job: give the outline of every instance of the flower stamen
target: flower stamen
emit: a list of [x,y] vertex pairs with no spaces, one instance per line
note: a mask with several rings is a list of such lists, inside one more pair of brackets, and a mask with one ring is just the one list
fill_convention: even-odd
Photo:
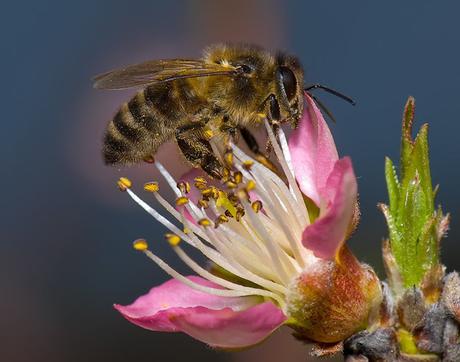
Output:
[[132,183],[128,178],[124,177],[120,177],[120,178],[117,183],[118,187],[119,187],[120,191],[125,191],[130,188],[131,188],[132,184]]
[[170,245],[174,247],[179,245],[180,241],[181,243],[181,238],[177,235],[176,234],[166,233],[165,236],[166,239]]
[[144,239],[138,239],[133,242],[133,247],[134,249],[139,251],[143,251],[148,249],[148,244],[146,240]]
[[[147,244],[140,244],[137,250],[141,250],[167,273],[193,288],[215,295],[235,296],[258,295],[271,299],[284,308],[286,294],[292,281],[304,268],[308,259],[313,257],[310,252],[303,248],[301,242],[302,231],[309,223],[307,209],[294,178],[290,156],[285,137],[281,130],[278,135],[280,145],[276,140],[273,132],[270,128],[269,135],[279,162],[287,178],[287,183],[278,174],[245,154],[237,147],[229,142],[226,149],[214,139],[209,140],[215,152],[223,151],[216,155],[227,164],[226,172],[220,186],[211,185],[205,177],[195,177],[191,186],[185,179],[177,182],[159,161],[154,163],[176,196],[175,203],[171,205],[158,192],[159,188],[156,182],[148,183],[144,186],[145,190],[153,193],[155,198],[164,209],[183,225],[182,230],[144,202],[131,189],[132,184],[121,183],[129,195],[151,215],[171,231],[164,236],[182,261],[195,272],[202,277],[228,289],[209,288],[195,283],[173,269],[160,258],[149,250]],[[214,274],[197,264],[180,246],[182,239],[187,244],[199,250],[205,257],[231,274],[248,282],[255,287],[238,284]],[[201,199],[195,200],[191,190],[194,186],[201,195]]]
[[144,184],[144,190],[148,192],[158,192],[159,190],[159,186],[157,182],[149,182]]
[[186,197],[182,196],[177,198],[175,204],[176,202],[176,206],[183,206],[189,203],[189,199]]

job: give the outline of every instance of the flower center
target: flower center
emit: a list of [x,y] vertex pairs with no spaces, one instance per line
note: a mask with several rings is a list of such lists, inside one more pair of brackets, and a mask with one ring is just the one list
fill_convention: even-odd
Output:
[[[249,156],[236,146],[231,144],[230,151],[223,153],[214,139],[209,140],[215,151],[228,168],[220,186],[211,185],[204,177],[196,177],[192,185],[186,181],[176,182],[162,164],[156,161],[155,165],[177,196],[174,207],[160,195],[158,183],[150,182],[144,185],[144,189],[153,194],[156,200],[182,227],[177,226],[137,196],[131,189],[131,182],[123,177],[119,182],[120,189],[127,192],[145,210],[171,231],[165,237],[180,259],[198,275],[214,283],[217,287],[208,287],[195,283],[176,271],[149,249],[146,240],[135,240],[134,247],[144,253],[167,273],[191,287],[210,294],[232,297],[255,295],[272,300],[285,310],[288,290],[291,283],[302,271],[316,259],[301,243],[302,232],[310,222],[309,215],[305,202],[296,182],[286,138],[281,128],[278,134],[278,142],[271,127],[265,122],[267,131],[278,161],[282,169],[285,180],[267,167]],[[213,272],[204,268],[194,261],[182,247],[182,241],[189,247],[199,250],[215,267]],[[192,196],[198,194],[198,199]]]

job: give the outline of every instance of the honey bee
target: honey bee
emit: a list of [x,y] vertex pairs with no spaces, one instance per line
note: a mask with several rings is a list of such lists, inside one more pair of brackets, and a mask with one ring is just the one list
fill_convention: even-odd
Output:
[[[304,103],[303,68],[296,57],[282,53],[273,54],[261,48],[253,46],[220,44],[207,48],[201,60],[179,59],[149,61],[99,75],[94,78],[94,87],[101,89],[123,89],[133,87],[144,87],[132,99],[122,105],[114,117],[108,124],[104,139],[103,154],[105,163],[111,165],[133,164],[152,159],[161,144],[174,138],[181,152],[194,167],[200,167],[213,178],[222,179],[223,166],[212,150],[209,140],[209,129],[217,130],[220,135],[237,137],[238,131],[253,152],[260,153],[257,143],[248,128],[260,125],[265,118],[273,125],[289,122],[295,129],[302,115]],[[345,96],[321,85],[314,85],[306,89],[322,88],[348,100]]]

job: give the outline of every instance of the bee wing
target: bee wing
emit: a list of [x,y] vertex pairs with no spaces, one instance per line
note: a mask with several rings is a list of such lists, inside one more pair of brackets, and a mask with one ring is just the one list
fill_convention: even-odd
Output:
[[101,74],[93,78],[93,87],[99,89],[123,89],[133,87],[137,87],[153,83],[166,82],[182,78],[189,78],[209,76],[226,75],[230,76],[238,74],[239,68],[217,64],[206,63],[200,60],[171,59],[173,60],[163,60],[149,61]]

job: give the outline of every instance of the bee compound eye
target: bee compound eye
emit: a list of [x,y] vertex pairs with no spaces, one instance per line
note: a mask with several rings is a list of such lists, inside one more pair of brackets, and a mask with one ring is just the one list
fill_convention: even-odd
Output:
[[290,69],[286,67],[280,67],[279,70],[279,75],[281,79],[280,79],[285,91],[287,97],[289,101],[293,100],[296,94],[297,90],[297,81],[295,76],[291,69]]

